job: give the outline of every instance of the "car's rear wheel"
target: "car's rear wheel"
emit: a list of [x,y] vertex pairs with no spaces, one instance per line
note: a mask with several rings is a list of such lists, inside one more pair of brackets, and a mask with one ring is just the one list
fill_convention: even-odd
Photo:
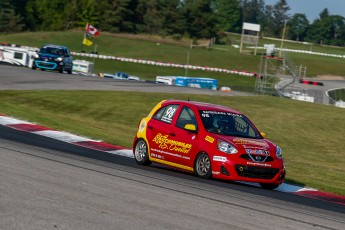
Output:
[[276,184],[264,183],[260,183],[260,186],[264,189],[272,190],[277,188],[277,186],[278,188],[280,184]]
[[148,147],[146,141],[143,139],[138,139],[138,140],[135,145],[134,152],[135,159],[138,164],[143,165],[150,165],[151,163],[150,159],[149,161],[148,151]]
[[200,177],[204,178],[208,178],[210,177],[212,173],[211,166],[211,162],[209,156],[205,153],[199,153],[195,161],[194,168],[195,174]]

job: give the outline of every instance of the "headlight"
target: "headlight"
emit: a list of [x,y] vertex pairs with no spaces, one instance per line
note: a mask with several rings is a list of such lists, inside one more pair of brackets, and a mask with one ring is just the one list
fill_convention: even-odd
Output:
[[217,140],[217,149],[220,151],[230,154],[234,154],[238,152],[238,150],[230,144],[227,142],[221,140]]
[[281,148],[278,146],[276,146],[276,157],[280,159],[284,158],[283,157]]
[[63,60],[63,58],[61,57],[59,57],[55,59],[55,61],[59,61],[58,62]]
[[38,57],[39,59],[39,55],[36,53],[35,52],[32,56],[32,57],[37,59]]

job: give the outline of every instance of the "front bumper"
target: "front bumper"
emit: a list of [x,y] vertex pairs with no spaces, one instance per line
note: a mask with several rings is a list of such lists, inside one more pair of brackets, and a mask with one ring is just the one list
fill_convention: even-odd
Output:
[[236,156],[235,159],[227,160],[222,162],[218,161],[212,161],[212,177],[216,178],[228,180],[242,181],[260,183],[265,183],[280,184],[284,182],[285,176],[285,168],[282,161],[276,160],[268,163],[262,162],[257,162],[247,161],[241,158],[236,159]]

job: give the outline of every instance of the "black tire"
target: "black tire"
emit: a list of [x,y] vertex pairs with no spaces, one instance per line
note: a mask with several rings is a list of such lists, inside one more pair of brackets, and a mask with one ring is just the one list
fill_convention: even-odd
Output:
[[260,183],[260,186],[264,189],[271,190],[275,189],[281,185],[279,184],[272,184],[264,183]]
[[34,65],[32,65],[32,69],[35,70],[36,70],[36,66]]
[[59,73],[61,73],[61,75],[64,71],[64,68],[60,68],[62,69],[59,69]]
[[68,74],[72,74],[72,69],[71,69],[67,71]]
[[135,145],[134,152],[134,157],[136,161],[139,165],[150,165],[151,163],[150,159],[149,161],[148,150],[148,146],[145,140],[143,139],[138,139]]
[[196,158],[194,165],[194,171],[196,175],[202,178],[204,178],[206,179],[211,177],[212,172],[211,161],[209,157],[206,153],[200,153]]

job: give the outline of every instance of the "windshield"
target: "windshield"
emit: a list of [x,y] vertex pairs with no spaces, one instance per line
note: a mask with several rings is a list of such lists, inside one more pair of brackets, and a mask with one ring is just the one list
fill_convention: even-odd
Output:
[[45,46],[47,47],[43,47],[40,49],[40,53],[50,54],[59,55],[63,55],[65,54],[63,49],[56,47],[51,47]]
[[247,117],[241,114],[220,111],[202,110],[201,109],[200,114],[203,125],[208,132],[214,133],[222,135],[242,137],[249,138],[253,138],[260,139],[262,138],[258,131],[252,124]]

